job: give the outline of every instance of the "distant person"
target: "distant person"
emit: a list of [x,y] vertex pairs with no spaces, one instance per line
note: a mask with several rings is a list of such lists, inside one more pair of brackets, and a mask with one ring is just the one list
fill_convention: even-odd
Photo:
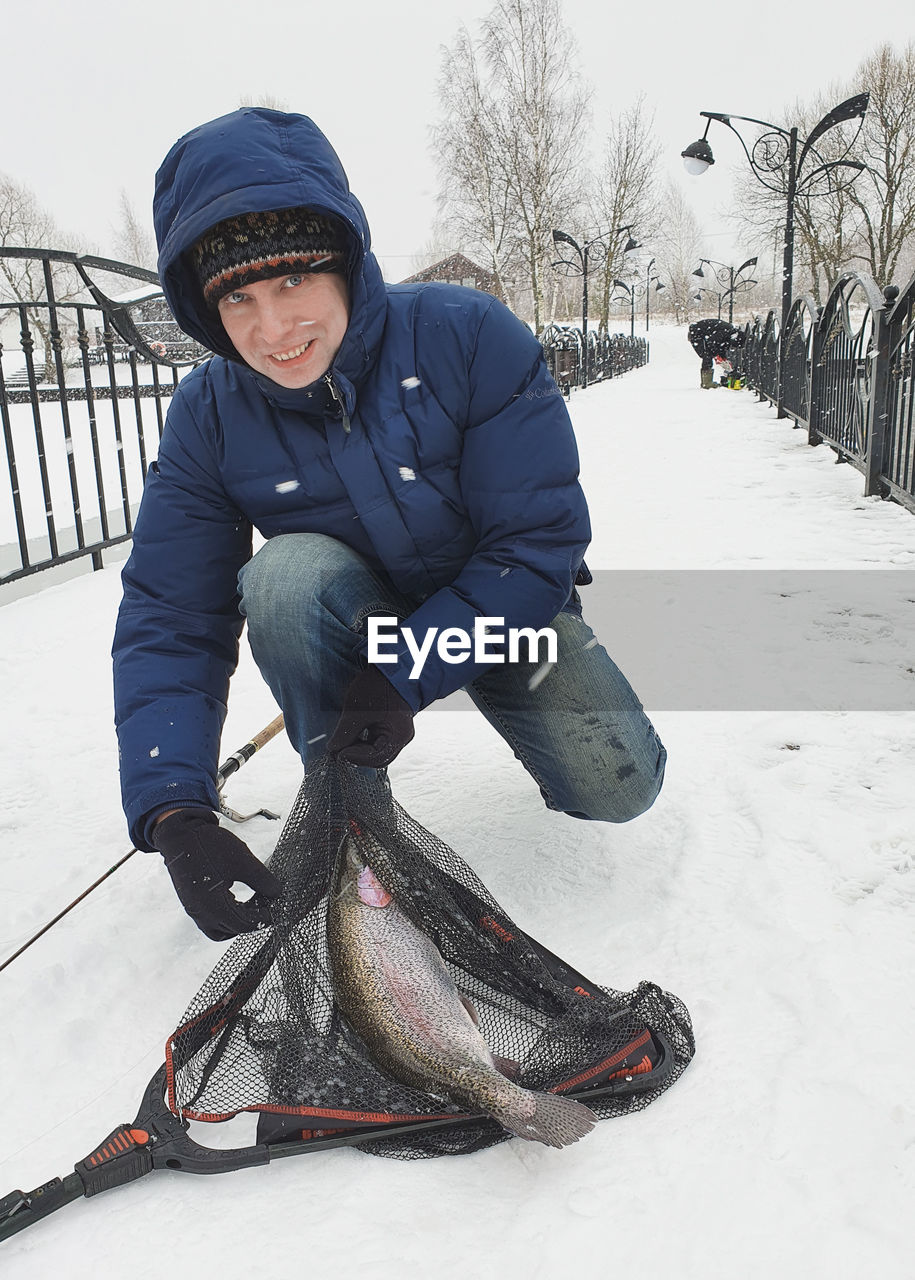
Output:
[[701,359],[700,376],[700,386],[704,389],[712,389],[717,385],[714,380],[714,358],[726,359],[731,346],[742,345],[741,340],[743,335],[741,330],[724,320],[709,318],[692,323],[688,329],[688,340]]
[[[666,754],[632,688],[585,624],[576,587],[591,580],[582,560],[591,532],[569,415],[535,337],[506,307],[486,293],[449,284],[386,285],[372,252],[366,217],[329,142],[308,117],[248,107],[195,129],[174,144],[157,175],[154,209],[162,289],[181,328],[216,354],[180,382],[173,397],[157,460],[150,468],[128,562],[114,646],[115,704],[123,798],[133,840],[142,850],[160,850],[185,910],[209,937],[222,940],[266,922],[279,883],[238,838],[218,824],[215,776],[229,684],[245,619],[253,656],[284,714],[287,731],[305,766],[327,751],[366,769],[383,770],[414,737],[413,716],[461,686],[533,777],[548,807],[580,818],[625,823],[651,806],[662,784]],[[418,674],[405,637],[470,634],[480,618],[502,619],[505,628],[555,629],[558,659],[540,683],[530,680],[540,661],[453,660],[433,649]],[[369,662],[368,619],[381,613],[391,620],[394,664]],[[257,895],[242,905],[229,890],[233,880],[249,885]],[[252,557],[252,525],[268,540]]]

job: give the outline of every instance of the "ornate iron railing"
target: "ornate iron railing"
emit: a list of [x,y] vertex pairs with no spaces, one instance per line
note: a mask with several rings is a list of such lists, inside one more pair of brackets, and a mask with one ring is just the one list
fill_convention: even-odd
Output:
[[155,456],[167,406],[182,373],[209,355],[182,333],[165,305],[155,273],[110,260],[45,249],[0,247],[3,271],[0,294],[0,424],[3,456],[0,463],[10,482],[6,491],[0,485],[0,585],[87,555],[100,568],[103,550],[130,539],[149,459]]
[[781,373],[782,399],[786,414],[793,418],[796,426],[809,427],[811,366],[813,336],[818,318],[818,309],[815,300],[809,295],[803,295],[794,301],[790,311],[786,328]]
[[915,414],[915,376],[913,372],[913,355],[915,351],[915,275],[896,301],[890,296],[887,300],[892,307],[886,319],[886,361],[887,365],[885,431],[879,464],[880,478],[886,486],[890,496],[915,511],[915,426],[912,419]]
[[757,390],[761,381],[760,364],[760,347],[761,323],[758,315],[752,322],[748,322],[739,328],[739,348],[740,352],[739,365],[746,384]]
[[566,328],[555,325],[549,325],[543,331],[540,338],[548,368],[564,395],[569,396],[572,387],[581,385],[582,357],[582,330],[575,328]]
[[[128,264],[49,249],[0,247],[0,476],[5,471],[9,487],[0,484],[0,587],[52,566],[88,556],[100,568],[104,550],[130,539],[149,461],[156,456],[168,405],[182,373],[210,355],[180,331],[167,307],[155,273]],[[645,339],[589,332],[587,382],[611,378],[648,361]],[[581,331],[553,326],[543,336],[544,349],[555,379],[566,394],[584,381]]]
[[875,317],[882,313],[884,298],[870,276],[850,272],[842,275],[833,287],[814,332],[811,371],[809,438],[812,444],[823,440],[830,444],[848,461],[863,471],[868,459],[871,400],[873,390],[872,363],[876,348]]
[[758,387],[763,396],[773,402],[777,401],[779,373],[779,322],[774,312],[770,311],[762,328],[760,337],[759,360],[760,379]]
[[[599,333],[589,328],[587,339],[587,384],[613,378],[648,363],[649,351],[645,338],[618,334]],[[550,324],[542,333],[540,339],[549,369],[561,390],[568,396],[573,388],[581,387],[585,384],[582,333],[581,329]]]
[[812,298],[801,296],[792,306],[781,352],[770,314],[763,326],[758,319],[746,331],[743,364],[747,385],[777,404],[780,386],[784,411],[798,425],[806,425],[810,444],[827,443],[840,457],[865,473],[865,495],[891,497],[915,513],[915,383],[912,376],[915,351],[915,276],[902,293],[893,285],[881,291],[869,275],[847,271],[836,281],[823,308],[818,311]]

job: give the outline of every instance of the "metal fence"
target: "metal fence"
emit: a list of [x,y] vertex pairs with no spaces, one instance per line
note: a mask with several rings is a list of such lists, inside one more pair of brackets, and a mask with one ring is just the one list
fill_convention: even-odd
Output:
[[778,392],[778,378],[779,360],[778,356],[779,334],[778,324],[774,311],[770,311],[764,322],[757,317],[751,325],[744,326],[746,335],[744,350],[739,362],[746,373],[748,385],[757,391],[761,398],[767,398],[775,402]]
[[598,333],[590,328],[587,335],[587,370],[583,356],[582,330],[551,324],[543,332],[540,337],[549,370],[565,396],[569,396],[573,388],[577,388],[618,376],[630,370],[648,364],[649,352],[647,339],[619,334]]
[[878,336],[879,354],[886,389],[876,388],[885,407],[882,417],[882,443],[878,464],[880,481],[886,488],[887,494],[915,512],[915,428],[912,421],[915,408],[915,382],[913,378],[913,349],[915,345],[915,275],[897,300],[889,299],[891,309]]
[[[166,304],[155,273],[111,260],[46,249],[0,247],[3,279],[15,287],[16,300],[0,300],[0,586],[81,557],[90,557],[94,568],[101,567],[103,550],[130,540],[148,465],[156,456],[168,405],[182,374],[210,355],[180,331]],[[609,379],[648,362],[645,339],[588,332],[586,379],[580,330],[551,326],[541,338],[549,367],[565,395],[584,383]]]
[[810,444],[827,443],[840,457],[864,473],[864,495],[891,498],[915,513],[915,451],[913,357],[915,343],[915,276],[901,293],[894,285],[881,291],[869,275],[849,271],[838,278],[824,306],[818,309],[813,299],[804,295],[793,304],[781,345],[774,313],[745,327],[740,360],[748,386],[773,403],[781,403],[783,413],[807,431]]
[[0,426],[3,435],[0,468],[8,473],[8,488],[0,484],[0,584],[9,583],[52,566],[87,556],[100,568],[103,550],[130,539],[149,460],[156,456],[167,407],[182,373],[208,354],[181,333],[166,307],[155,274],[127,264],[52,250],[0,248],[5,279],[15,279],[18,295],[31,301],[0,301]]
[[[781,377],[781,387],[785,411],[797,421],[809,422],[810,413],[809,391],[810,387],[809,372],[813,339],[818,317],[818,310],[815,300],[809,295],[803,295],[792,304],[786,327]],[[777,399],[779,384],[778,344],[776,339],[772,353],[773,361],[766,360],[766,384],[775,394],[768,398]]]

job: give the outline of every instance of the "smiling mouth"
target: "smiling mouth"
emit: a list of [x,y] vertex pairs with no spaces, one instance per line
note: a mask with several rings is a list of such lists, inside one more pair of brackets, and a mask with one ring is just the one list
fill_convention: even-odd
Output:
[[296,359],[304,354],[313,343],[313,339],[289,351],[281,353],[272,353],[269,358],[282,362],[286,362]]

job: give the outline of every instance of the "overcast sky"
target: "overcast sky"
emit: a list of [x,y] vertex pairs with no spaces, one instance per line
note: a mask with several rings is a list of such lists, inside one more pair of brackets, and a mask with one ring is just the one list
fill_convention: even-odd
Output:
[[[436,176],[427,130],[439,113],[435,90],[442,44],[451,43],[462,20],[474,32],[493,0],[350,0],[341,4],[286,0],[181,0],[179,4],[99,0],[46,0],[39,16],[11,0],[4,8],[0,171],[30,185],[63,226],[83,235],[101,252],[111,252],[121,187],[148,218],[155,171],[171,144],[190,127],[234,109],[243,95],[271,94],[315,120],[334,143],[373,227],[375,247],[390,281],[409,274],[412,256],[429,239],[435,211]],[[707,252],[718,258],[755,253],[763,247],[734,243],[725,218],[734,168],[747,164],[735,138],[718,125],[709,133],[717,164],[702,178],[687,179],[678,153],[702,133],[701,109],[753,116],[788,125],[787,105],[850,75],[861,57],[885,40],[901,48],[915,33],[910,5],[900,0],[872,0],[866,5],[839,0],[772,0],[760,5],[621,4],[606,0],[565,0],[566,19],[578,42],[582,74],[594,90],[589,135],[597,152],[608,114],[621,112],[642,91],[653,108],[666,171],[680,181],[706,232]]]

